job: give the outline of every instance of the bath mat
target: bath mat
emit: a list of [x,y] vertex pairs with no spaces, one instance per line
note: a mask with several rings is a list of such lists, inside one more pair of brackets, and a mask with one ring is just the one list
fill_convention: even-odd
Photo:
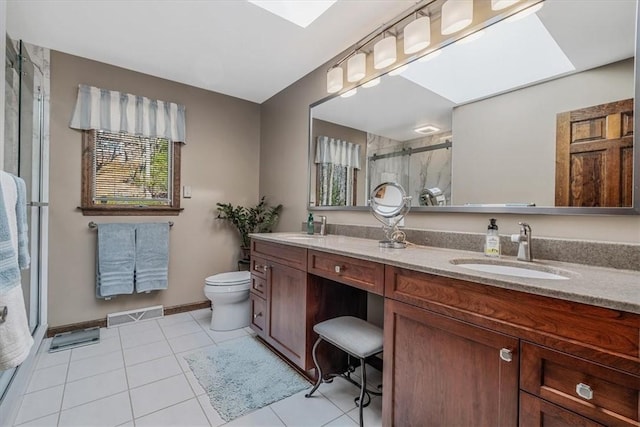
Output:
[[285,398],[310,387],[310,383],[252,336],[224,343],[217,347],[195,352],[184,357],[199,383],[207,393],[211,404],[225,421],[229,421],[240,416]]

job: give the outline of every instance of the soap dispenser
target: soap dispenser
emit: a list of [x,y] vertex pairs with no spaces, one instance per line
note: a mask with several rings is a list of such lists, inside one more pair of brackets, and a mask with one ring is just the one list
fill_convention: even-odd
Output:
[[312,235],[314,234],[314,221],[313,214],[311,211],[308,216],[307,223],[307,234]]
[[495,218],[491,218],[488,227],[485,242],[484,255],[490,257],[500,257],[500,240],[498,232],[498,227],[496,223],[497,220]]

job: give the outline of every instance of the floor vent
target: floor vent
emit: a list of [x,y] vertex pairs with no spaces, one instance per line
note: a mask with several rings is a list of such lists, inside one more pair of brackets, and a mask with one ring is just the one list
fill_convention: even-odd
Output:
[[153,319],[162,318],[164,314],[163,305],[150,307],[115,313],[107,314],[107,328],[115,327],[123,325],[130,324]]

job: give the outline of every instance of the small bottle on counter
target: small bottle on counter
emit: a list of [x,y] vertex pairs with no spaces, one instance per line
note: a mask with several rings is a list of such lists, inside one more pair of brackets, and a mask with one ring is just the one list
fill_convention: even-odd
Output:
[[492,257],[500,257],[500,240],[498,232],[498,227],[496,223],[497,220],[495,218],[491,218],[488,226],[487,233],[485,239],[485,245],[484,252],[485,256]]
[[314,234],[314,221],[313,214],[311,211],[308,216],[307,223],[307,234],[312,235]]

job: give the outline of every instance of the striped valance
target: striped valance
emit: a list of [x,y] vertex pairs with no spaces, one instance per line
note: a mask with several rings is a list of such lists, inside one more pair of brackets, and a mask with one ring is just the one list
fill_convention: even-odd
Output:
[[140,96],[84,85],[79,85],[77,100],[70,128],[86,130],[91,129],[108,131],[115,133],[122,132],[140,136],[165,138],[177,142],[186,142],[185,127],[185,107],[179,104],[155,100]]
[[327,163],[356,169],[360,169],[360,145],[352,143],[342,140],[325,136],[318,136],[317,139],[315,163],[323,164]]

